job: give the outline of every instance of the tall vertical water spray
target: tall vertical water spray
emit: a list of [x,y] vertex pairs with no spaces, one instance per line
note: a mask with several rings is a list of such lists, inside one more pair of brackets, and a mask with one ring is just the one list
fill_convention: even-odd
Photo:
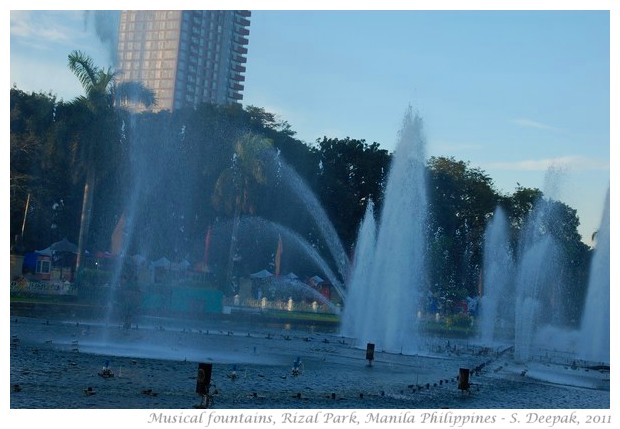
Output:
[[[367,205],[365,214],[358,233],[353,263],[353,270],[350,278],[345,310],[342,316],[342,334],[346,336],[360,336],[360,332],[357,332],[358,324],[363,322],[363,315],[371,311],[370,307],[376,298],[374,295],[378,289],[371,289],[360,287],[370,276],[372,265],[368,262],[373,260],[376,243],[376,224],[374,212],[374,204],[371,200]],[[355,309],[356,311],[351,311],[348,309]]]
[[[130,170],[132,185],[126,198],[126,203],[123,212],[120,217],[114,232],[111,245],[112,254],[119,259],[112,273],[111,284],[105,316],[104,322],[107,324],[112,322],[114,312],[119,310],[119,306],[121,312],[120,316],[127,320],[134,308],[121,308],[127,303],[122,303],[118,305],[117,301],[123,298],[118,296],[119,289],[127,287],[123,278],[124,260],[127,255],[128,246],[132,239],[133,234],[135,230],[134,226],[136,219],[137,211],[140,205],[140,196],[144,189],[144,170],[141,165],[142,157],[137,153],[135,145],[131,144],[129,148],[129,159],[133,168]],[[127,133],[132,131],[135,128],[134,117],[130,116],[130,124],[122,123],[121,135],[123,140],[127,140]],[[104,331],[104,335],[107,335],[107,331]]]
[[[138,284],[136,259],[129,256],[130,250],[138,253],[134,256],[149,258],[158,254],[153,241],[156,233],[136,235],[137,227],[147,219],[151,218],[154,210],[168,211],[172,204],[163,197],[157,198],[179,163],[179,148],[185,140],[185,127],[167,127],[168,137],[165,144],[159,147],[154,145],[150,134],[163,131],[145,127],[137,115],[129,115],[129,123],[123,123],[122,134],[128,159],[128,171],[126,193],[123,199],[123,210],[112,237],[111,249],[116,261],[110,282],[111,286],[104,323],[111,323],[120,318],[124,324],[132,323],[139,315],[140,296]],[[178,207],[185,206],[187,200],[185,195],[179,197]],[[159,203],[154,209],[150,202],[155,198]],[[170,217],[180,219],[182,215],[170,213]],[[187,180],[187,188],[194,186]],[[162,124],[163,129],[169,124]],[[149,207],[150,213],[144,210]]]
[[548,231],[548,225],[552,222],[553,208],[552,202],[541,198],[536,204],[527,221],[521,233],[519,255],[516,273],[515,302],[515,346],[514,350],[515,358],[520,361],[526,361],[530,359],[533,341],[538,329],[548,321],[551,310],[547,305],[549,292],[556,287],[556,283],[561,282],[561,252],[555,240]]
[[608,189],[605,201],[601,223],[596,236],[596,247],[592,258],[586,302],[581,325],[581,340],[579,354],[583,359],[600,362],[610,363],[610,238],[609,234],[610,224],[609,190]]
[[358,240],[354,267],[348,287],[348,295],[356,298],[351,302],[347,301],[344,312],[342,331],[355,338],[361,344],[373,341],[379,350],[409,353],[417,351],[417,313],[426,276],[424,235],[427,216],[427,196],[425,172],[425,143],[422,133],[422,119],[413,115],[410,107],[404,118],[398,144],[394,154],[385,192],[384,203],[377,232],[376,244],[370,239]]
[[480,304],[480,315],[478,329],[480,339],[484,344],[492,343],[495,338],[497,328],[507,325],[507,321],[499,315],[506,315],[506,297],[510,289],[510,282],[513,277],[514,264],[510,247],[508,223],[504,211],[498,206],[493,217],[487,226],[484,237],[483,284],[483,292]]

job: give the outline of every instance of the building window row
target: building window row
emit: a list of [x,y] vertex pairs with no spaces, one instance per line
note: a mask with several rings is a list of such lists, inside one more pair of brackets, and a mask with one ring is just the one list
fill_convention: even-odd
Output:
[[173,81],[170,79],[160,79],[152,80],[146,79],[145,81],[145,85],[155,90],[164,89],[169,89],[173,88]]

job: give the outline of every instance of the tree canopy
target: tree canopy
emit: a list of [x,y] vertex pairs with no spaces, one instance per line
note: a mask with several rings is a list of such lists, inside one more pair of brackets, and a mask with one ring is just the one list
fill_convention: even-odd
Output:
[[[150,106],[155,101],[134,85],[116,86],[113,71],[100,69],[79,52],[70,55],[70,66],[86,90],[84,95],[69,103],[59,101],[51,94],[27,93],[12,87],[10,151],[11,245],[24,251],[47,247],[51,242],[64,237],[76,242],[79,235],[85,182],[92,190],[91,228],[84,231],[83,248],[92,252],[110,250],[112,233],[130,205],[134,205],[133,232],[126,247],[128,254],[142,253],[151,258],[196,261],[204,257],[206,233],[215,225],[250,216],[292,231],[322,255],[327,251],[304,200],[293,195],[301,189],[292,187],[291,171],[298,175],[297,181],[318,199],[348,254],[353,251],[359,226],[369,201],[373,201],[379,214],[392,155],[376,142],[369,144],[364,139],[324,137],[311,144],[298,140],[290,124],[257,106],[204,104],[171,112],[135,112],[119,109],[133,94]],[[466,161],[436,156],[427,160],[429,213],[426,245],[429,265],[429,290],[452,301],[477,294],[480,285],[484,231],[497,206],[501,206],[508,215],[514,247],[530,212],[544,195],[540,190],[519,186],[508,196],[497,191],[490,175]],[[547,226],[572,262],[566,281],[575,297],[584,294],[584,274],[591,254],[576,230],[580,222],[574,209],[555,201],[556,221]],[[258,232],[249,238],[240,238],[248,243],[238,256],[243,274],[260,271],[274,254],[276,238],[262,238]],[[227,255],[212,259],[216,270],[225,270]],[[214,243],[230,241],[230,234],[214,232]],[[273,248],[262,253],[255,250],[264,246]],[[25,214],[25,203],[30,197],[30,207]],[[19,237],[26,217],[24,236]]]

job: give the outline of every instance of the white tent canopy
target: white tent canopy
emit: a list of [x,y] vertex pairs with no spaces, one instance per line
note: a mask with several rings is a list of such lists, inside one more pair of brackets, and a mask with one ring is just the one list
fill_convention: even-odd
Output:
[[166,258],[167,257],[163,257],[155,261],[151,262],[151,267],[156,268],[170,268],[171,261]]
[[260,271],[252,274],[250,274],[250,278],[255,279],[261,279],[268,278],[273,276],[273,274],[267,270],[264,269]]
[[34,252],[44,255],[51,256],[53,252],[64,252],[77,253],[77,245],[70,242],[65,238],[52,244],[48,248],[41,250],[37,250]]

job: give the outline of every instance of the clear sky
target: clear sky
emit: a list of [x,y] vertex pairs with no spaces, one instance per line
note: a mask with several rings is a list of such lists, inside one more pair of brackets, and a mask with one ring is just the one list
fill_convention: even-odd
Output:
[[[582,223],[580,231],[586,243],[599,224],[605,195],[610,184],[610,99],[615,104],[618,98],[610,96],[610,35],[616,28],[618,10],[613,1],[559,1],[564,8],[587,10],[558,10],[552,1],[488,2],[433,2],[433,10],[423,3],[407,2],[406,10],[398,3],[390,10],[324,10],[338,8],[338,2],[316,2],[306,8],[319,10],[282,11],[292,5],[277,6],[258,2],[238,2],[237,8],[252,8],[247,69],[243,103],[263,107],[289,123],[300,139],[310,144],[323,137],[366,139],[392,151],[404,113],[410,104],[424,118],[428,156],[453,156],[487,172],[500,192],[512,193],[517,185],[539,188],[577,210]],[[82,93],[78,81],[66,67],[68,53],[76,48],[85,51],[101,66],[112,65],[108,49],[98,38],[84,11],[38,11],[36,4],[28,11],[5,11],[10,17],[10,83],[25,91],[50,91],[66,101]],[[143,4],[106,2],[106,8],[203,8],[204,3],[166,2]],[[545,180],[550,167],[559,172],[551,182]],[[507,10],[484,10],[502,3]],[[482,10],[450,10],[458,7]],[[230,2],[219,8],[232,8]],[[617,69],[617,56],[611,59]]]

